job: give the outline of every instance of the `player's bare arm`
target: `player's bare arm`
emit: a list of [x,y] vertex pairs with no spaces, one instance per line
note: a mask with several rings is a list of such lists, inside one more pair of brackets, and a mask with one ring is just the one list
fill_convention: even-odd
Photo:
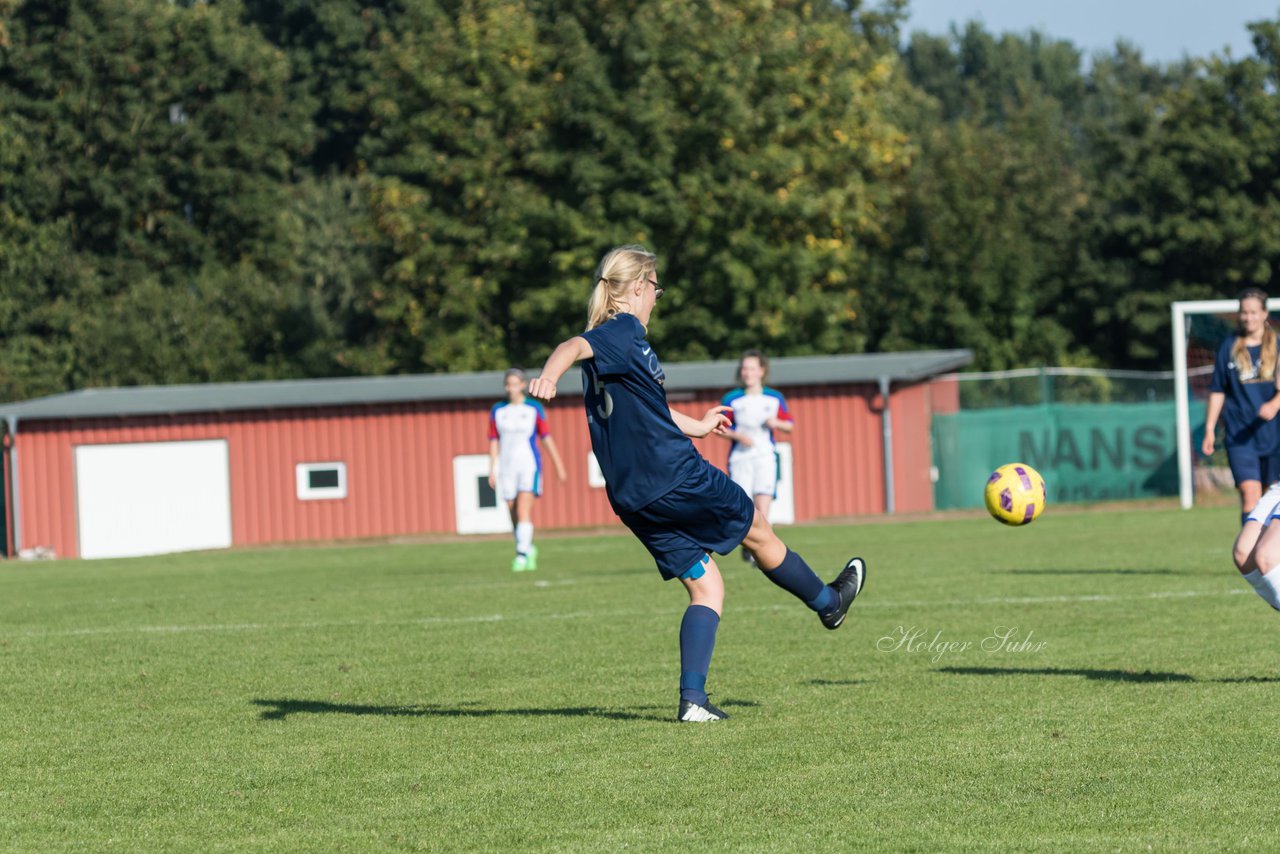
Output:
[[499,454],[499,441],[495,439],[489,441],[489,464],[488,483],[490,488],[496,488],[496,477]]
[[764,422],[770,429],[786,433],[790,433],[794,431],[795,422],[782,420],[775,417],[771,417]]
[[712,433],[721,434],[728,429],[729,420],[725,413],[731,410],[728,406],[717,406],[711,408],[702,419],[695,419],[674,409],[670,409],[671,416],[678,428],[687,436],[691,438],[701,438]]
[[1212,392],[1209,397],[1206,411],[1205,434],[1202,442],[1201,451],[1204,456],[1211,456],[1215,449],[1215,436],[1216,426],[1225,403],[1225,394],[1221,392]]
[[575,363],[583,359],[591,358],[594,354],[590,344],[582,337],[576,336],[559,344],[544,365],[538,377],[530,381],[527,394],[532,397],[548,401],[554,398],[557,392],[556,385],[565,372]]
[[1278,360],[1275,385],[1276,390],[1272,397],[1259,408],[1259,417],[1266,421],[1272,421],[1280,411],[1280,360]]
[[561,482],[567,481],[567,474],[561,458],[556,444],[551,436],[546,436],[541,440],[543,445],[551,459],[556,470],[558,480]]

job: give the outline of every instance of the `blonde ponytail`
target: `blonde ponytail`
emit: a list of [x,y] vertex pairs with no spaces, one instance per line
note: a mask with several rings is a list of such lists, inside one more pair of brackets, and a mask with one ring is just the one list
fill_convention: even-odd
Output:
[[629,305],[626,296],[628,287],[638,279],[649,276],[656,271],[657,257],[640,245],[627,245],[610,250],[602,259],[596,270],[594,287],[589,301],[587,327],[588,331],[601,325],[619,313],[625,311]]
[[615,289],[607,279],[600,278],[596,283],[589,301],[587,327],[588,331],[606,322],[618,313],[622,307],[619,303],[620,293],[615,294]]
[[1278,353],[1277,340],[1277,334],[1269,321],[1264,325],[1260,359],[1259,374],[1261,379],[1268,381],[1274,381]]

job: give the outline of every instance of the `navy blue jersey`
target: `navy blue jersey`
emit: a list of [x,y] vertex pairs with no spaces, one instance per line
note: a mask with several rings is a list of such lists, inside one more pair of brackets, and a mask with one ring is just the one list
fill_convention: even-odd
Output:
[[593,357],[582,362],[585,406],[593,450],[606,481],[606,490],[616,511],[637,511],[670,492],[694,473],[702,460],[689,438],[685,436],[672,420],[663,385],[665,377],[658,358],[645,338],[645,328],[634,315],[624,313],[581,335],[592,347]]
[[1263,380],[1260,375],[1260,346],[1247,347],[1251,364],[1247,371],[1240,372],[1231,354],[1238,336],[1231,335],[1224,340],[1218,350],[1210,387],[1211,391],[1225,393],[1223,412],[1225,432],[1225,444],[1227,448],[1249,447],[1259,454],[1268,454],[1274,451],[1280,438],[1280,419],[1264,422],[1258,415],[1259,408],[1276,394],[1275,380]]

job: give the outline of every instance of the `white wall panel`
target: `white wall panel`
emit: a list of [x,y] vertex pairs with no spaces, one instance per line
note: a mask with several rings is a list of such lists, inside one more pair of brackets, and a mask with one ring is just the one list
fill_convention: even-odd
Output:
[[488,487],[489,456],[476,454],[456,456],[453,460],[456,528],[458,534],[472,534],[509,532],[513,530],[508,505],[494,494],[493,490]]
[[112,558],[229,547],[232,543],[228,452],[226,440],[212,440],[94,445],[81,445],[74,448],[79,552],[83,558]]

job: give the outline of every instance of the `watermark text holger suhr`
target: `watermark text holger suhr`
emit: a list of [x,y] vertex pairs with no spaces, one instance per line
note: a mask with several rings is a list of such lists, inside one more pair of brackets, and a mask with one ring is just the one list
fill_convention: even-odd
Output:
[[876,648],[883,652],[898,652],[930,656],[931,662],[938,663],[945,657],[978,651],[988,654],[1016,654],[1038,653],[1045,649],[1047,641],[1034,639],[1034,631],[1021,632],[1016,626],[997,626],[993,632],[979,640],[947,638],[941,630],[933,631],[915,626],[899,625],[889,634],[877,639]]

